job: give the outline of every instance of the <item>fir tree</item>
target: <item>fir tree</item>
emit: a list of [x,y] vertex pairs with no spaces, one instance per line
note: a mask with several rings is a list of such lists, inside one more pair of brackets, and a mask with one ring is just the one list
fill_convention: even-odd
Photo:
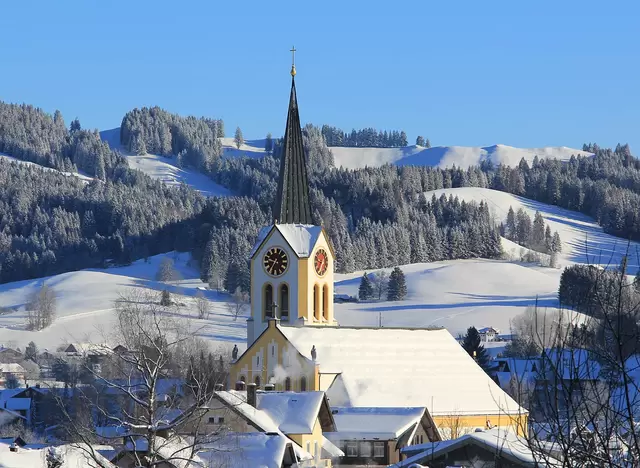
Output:
[[242,132],[240,128],[241,127],[237,127],[235,132],[234,141],[235,144],[238,150],[241,146],[244,142],[244,140]]
[[424,147],[425,145],[425,141],[424,137],[420,136],[419,135],[416,139],[416,145]]
[[37,358],[38,350],[36,345],[32,340],[31,343],[30,341],[25,349],[24,356],[25,360],[30,360],[34,362],[35,362]]
[[374,293],[373,286],[368,276],[365,272],[362,277],[360,283],[358,295],[360,300],[368,300],[372,298]]
[[555,231],[552,238],[551,246],[551,250],[554,252],[558,253],[562,252],[562,243],[559,235],[557,231]]
[[508,240],[516,241],[517,237],[516,228],[516,218],[515,213],[512,207],[510,206],[508,211],[505,228],[506,228],[506,236]]
[[476,328],[472,326],[468,328],[467,332],[463,340],[462,346],[467,352],[476,362],[479,366],[486,370],[489,363],[489,357],[483,345],[481,345],[481,338]]
[[265,142],[265,152],[270,155],[272,155],[271,154],[273,150],[273,143],[272,134],[269,132],[266,137]]
[[387,300],[392,301],[397,301],[402,300],[406,297],[407,293],[406,279],[403,272],[400,268],[396,266],[392,271],[389,277],[387,289]]
[[430,147],[431,149],[431,144],[429,139],[427,138],[425,142],[425,148],[429,149]]

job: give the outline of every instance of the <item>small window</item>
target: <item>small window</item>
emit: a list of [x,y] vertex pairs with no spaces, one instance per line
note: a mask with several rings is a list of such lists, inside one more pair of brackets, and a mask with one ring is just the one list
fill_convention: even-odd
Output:
[[384,458],[385,454],[385,443],[383,442],[374,442],[374,458]]
[[300,386],[300,390],[302,391],[306,391],[307,389],[307,380],[305,376],[301,377]]
[[215,422],[215,417],[209,417],[208,420],[208,424],[214,424]]
[[285,382],[285,391],[290,391],[291,389],[291,379],[288,377],[286,377]]
[[358,445],[357,441],[347,441],[346,448],[346,456],[349,457],[358,457]]
[[372,449],[372,442],[366,441],[361,441],[360,444],[360,457],[366,458],[370,458],[372,455],[373,450]]
[[219,417],[218,419],[218,423],[221,424],[223,424],[225,421],[224,417]]
[[271,349],[272,353],[271,354],[273,357],[275,354],[275,346],[272,346]]
[[308,442],[307,443],[306,451],[309,453],[312,453],[310,452],[311,448],[311,444],[312,443]]
[[282,320],[288,320],[289,316],[289,295],[288,286],[284,283],[280,288],[280,312]]

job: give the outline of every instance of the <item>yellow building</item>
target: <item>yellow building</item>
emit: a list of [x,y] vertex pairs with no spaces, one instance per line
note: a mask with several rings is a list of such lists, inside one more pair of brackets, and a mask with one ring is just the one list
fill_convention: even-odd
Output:
[[433,438],[451,438],[478,428],[515,426],[521,434],[526,430],[527,412],[494,383],[446,330],[371,328],[341,328],[334,318],[333,299],[335,254],[325,230],[313,223],[295,86],[293,81],[281,159],[280,176],[272,226],[263,228],[251,253],[251,316],[248,320],[247,349],[232,365],[231,382],[255,383],[259,387],[272,383],[280,391],[325,391],[332,407],[422,407],[437,429]]

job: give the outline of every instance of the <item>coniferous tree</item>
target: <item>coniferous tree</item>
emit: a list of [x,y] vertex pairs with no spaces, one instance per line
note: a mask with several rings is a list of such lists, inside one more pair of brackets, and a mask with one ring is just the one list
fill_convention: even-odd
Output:
[[240,128],[241,127],[237,127],[235,132],[234,141],[235,144],[238,150],[240,148],[244,142],[244,140],[242,132]]
[[531,236],[532,240],[531,242],[533,249],[543,252],[545,249],[545,225],[544,220],[540,212],[536,211],[534,218],[532,232]]
[[416,145],[424,147],[425,145],[425,140],[423,136],[418,136],[416,139]]
[[506,228],[507,238],[513,241],[516,241],[517,237],[516,222],[516,218],[515,213],[512,207],[510,206],[508,211],[505,228]]
[[562,252],[562,243],[559,235],[557,231],[555,231],[552,238],[551,246],[551,250],[554,252],[558,253]]
[[463,340],[462,346],[467,352],[476,362],[479,366],[486,370],[489,363],[489,357],[484,347],[481,343],[481,338],[476,328],[472,326],[468,328]]
[[374,293],[373,286],[368,276],[365,272],[362,277],[360,282],[358,295],[360,300],[368,300],[372,298]]
[[405,276],[403,272],[399,267],[395,267],[390,274],[387,289],[387,300],[392,301],[397,301],[402,300],[406,297],[407,293],[407,288]]
[[38,351],[36,344],[32,340],[25,349],[24,356],[25,360],[30,360],[36,363]]
[[273,143],[272,134],[269,132],[266,137],[265,142],[265,152],[269,155],[271,155],[273,151]]

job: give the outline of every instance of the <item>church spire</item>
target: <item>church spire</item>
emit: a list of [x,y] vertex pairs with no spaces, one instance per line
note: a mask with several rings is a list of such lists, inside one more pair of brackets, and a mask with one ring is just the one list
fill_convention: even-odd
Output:
[[[283,146],[281,156],[278,189],[274,214],[274,223],[289,224],[297,223],[302,224],[313,224],[310,204],[307,171],[298,108],[295,85],[295,78],[296,70],[294,61],[291,68],[292,82],[288,114]],[[295,55],[295,47],[290,51]]]

